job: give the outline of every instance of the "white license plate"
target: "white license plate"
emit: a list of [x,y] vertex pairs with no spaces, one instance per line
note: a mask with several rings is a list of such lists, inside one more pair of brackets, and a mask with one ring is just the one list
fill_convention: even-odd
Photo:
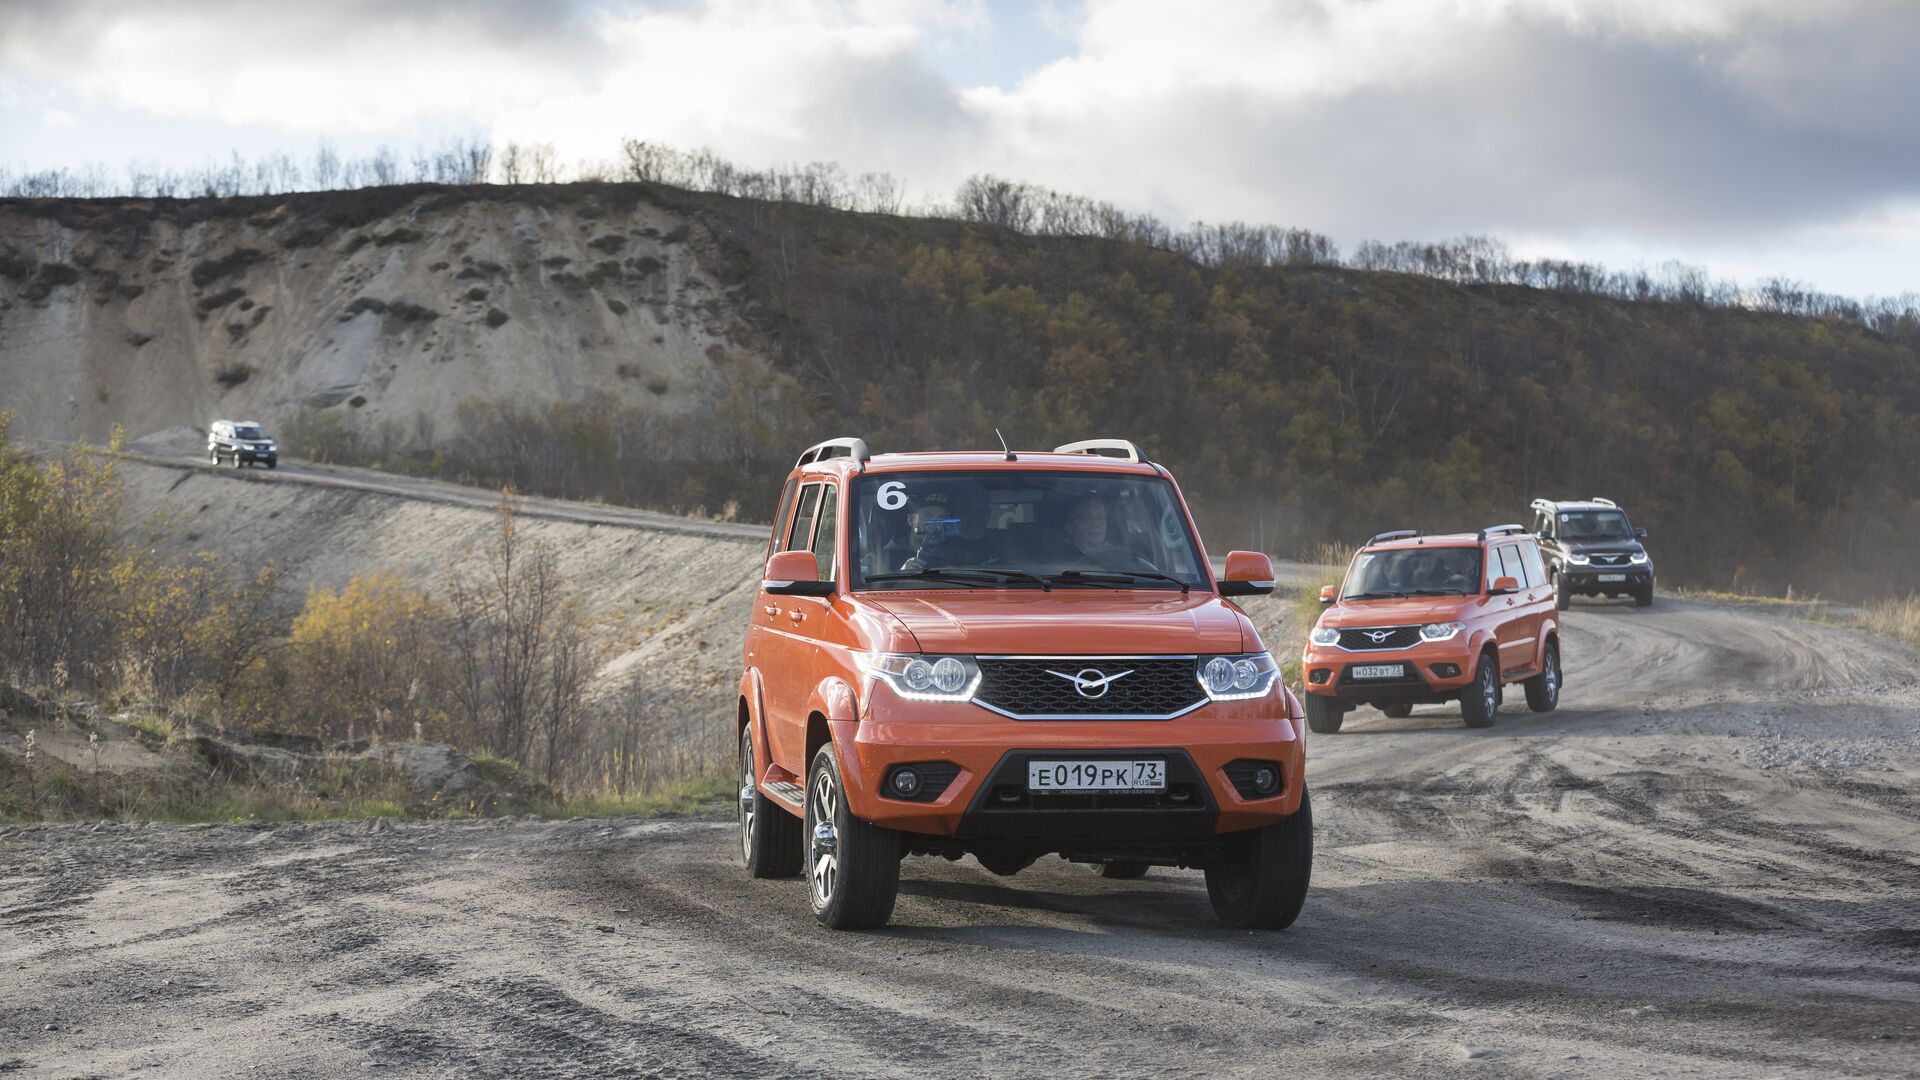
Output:
[[1403,664],[1378,664],[1376,665],[1357,665],[1351,668],[1351,677],[1355,679],[1379,679],[1404,677],[1405,672]]
[[1599,574],[1597,580],[1602,583],[1617,582],[1623,582],[1627,579],[1625,574]]
[[1048,761],[1029,761],[1029,790],[1037,792],[1081,791],[1160,791],[1166,789],[1166,764],[1163,760]]

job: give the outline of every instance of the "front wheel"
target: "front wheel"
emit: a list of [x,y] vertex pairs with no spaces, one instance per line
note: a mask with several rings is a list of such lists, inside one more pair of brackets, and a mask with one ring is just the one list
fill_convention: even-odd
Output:
[[1634,598],[1636,607],[1647,607],[1652,605],[1654,598],[1654,588],[1650,582],[1646,587],[1635,594]]
[[756,878],[789,878],[799,872],[803,854],[801,820],[758,791],[752,728],[743,728],[739,756],[739,774],[738,811],[743,859],[750,876]]
[[1312,819],[1308,792],[1303,786],[1298,810],[1286,819],[1247,834],[1240,851],[1225,862],[1206,868],[1205,875],[1210,900],[1219,921],[1228,927],[1252,929],[1285,929],[1295,921],[1306,899],[1312,864]]
[[1549,641],[1545,648],[1543,667],[1539,674],[1526,680],[1523,685],[1528,706],[1533,712],[1540,713],[1550,712],[1556,707],[1561,685],[1561,671],[1559,651],[1557,641]]
[[1567,585],[1564,577],[1556,575],[1554,582],[1556,608],[1563,611],[1570,608],[1572,598],[1572,594]]
[[1474,683],[1464,693],[1462,699],[1463,716],[1466,726],[1473,728],[1485,728],[1493,725],[1498,710],[1500,691],[1499,677],[1496,663],[1486,654],[1482,654],[1477,665]]
[[884,925],[889,919],[897,897],[900,856],[899,834],[855,817],[844,796],[844,785],[831,742],[816,752],[806,788],[806,815],[804,827],[806,873],[813,912],[820,923],[833,929],[863,929]]
[[1309,693],[1305,695],[1305,711],[1309,729],[1313,732],[1321,734],[1332,734],[1340,731],[1346,711],[1336,702],[1324,696]]

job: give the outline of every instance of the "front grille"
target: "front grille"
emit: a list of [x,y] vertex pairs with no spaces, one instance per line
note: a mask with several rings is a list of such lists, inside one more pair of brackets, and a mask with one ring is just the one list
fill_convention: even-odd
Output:
[[1404,626],[1403,627],[1345,628],[1340,629],[1340,647],[1350,651],[1403,649],[1418,643],[1420,639],[1419,626]]
[[1594,555],[1590,557],[1591,564],[1597,566],[1615,566],[1626,565],[1629,561],[1629,556],[1625,554],[1616,554],[1612,555]]
[[[974,700],[1004,714],[1024,719],[1109,717],[1120,716],[1162,720],[1193,709],[1206,699],[1198,682],[1194,658],[1152,658],[1059,657],[1053,658],[980,658],[982,678]],[[1091,697],[1077,691],[1075,677],[1090,680],[1113,677],[1105,685],[1105,692]]]

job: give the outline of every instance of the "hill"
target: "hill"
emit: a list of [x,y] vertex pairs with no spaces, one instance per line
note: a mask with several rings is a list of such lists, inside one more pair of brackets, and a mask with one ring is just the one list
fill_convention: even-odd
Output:
[[218,200],[0,201],[0,406],[17,409],[21,434],[98,437],[115,422],[134,434],[243,412],[279,426],[304,454],[637,505],[765,515],[776,477],[798,447],[826,434],[861,433],[878,449],[991,444],[996,426],[1020,447],[1103,433],[1133,437],[1182,477],[1212,547],[1255,546],[1287,553],[1396,526],[1459,527],[1520,519],[1531,496],[1608,494],[1649,527],[1667,580],[1866,596],[1913,590],[1920,574],[1906,554],[1920,519],[1920,332],[1828,319],[1326,266],[1206,265],[1155,246],[718,196],[640,183],[397,188]]

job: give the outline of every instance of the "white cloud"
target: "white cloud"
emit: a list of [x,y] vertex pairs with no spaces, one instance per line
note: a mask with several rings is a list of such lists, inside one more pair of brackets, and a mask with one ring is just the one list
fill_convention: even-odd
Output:
[[[557,7],[534,0],[366,0],[264,9],[235,0],[190,4],[20,0],[0,13],[0,68],[27,72],[89,98],[228,124],[271,125],[303,137],[442,126],[555,145],[562,159],[612,157],[623,135],[713,150],[751,165],[811,159],[903,175],[918,193],[947,193],[970,172],[997,172],[1153,210],[1176,222],[1238,218],[1319,227],[1346,242],[1487,232],[1554,247],[1687,252],[1913,250],[1920,225],[1888,208],[1920,200],[1920,6],[1896,0],[1313,0],[1169,4],[1159,0],[1051,2],[1022,28],[995,25],[983,0],[592,0]],[[1066,40],[1068,53],[1003,86],[957,87],[929,61],[945,48],[1042,27]]]

